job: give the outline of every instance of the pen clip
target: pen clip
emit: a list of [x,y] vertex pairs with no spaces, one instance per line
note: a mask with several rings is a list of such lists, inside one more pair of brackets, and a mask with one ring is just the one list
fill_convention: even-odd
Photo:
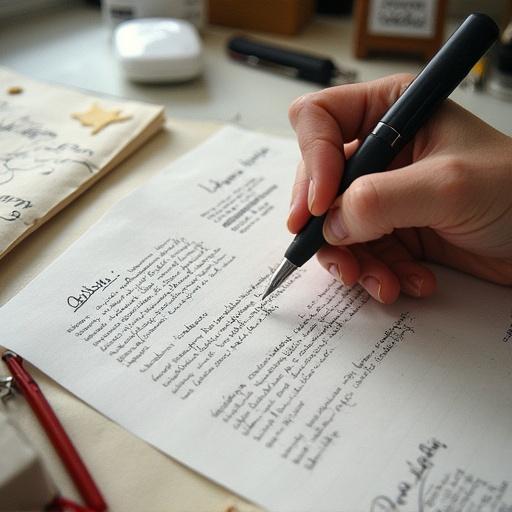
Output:
[[8,400],[15,397],[15,391],[14,380],[12,376],[0,376],[0,399],[3,403],[7,403]]
[[[13,376],[0,376],[0,400],[5,404],[11,399],[15,397],[15,393],[16,389],[15,380]],[[1,358],[5,361],[10,357],[19,357],[13,352],[8,350],[4,352]]]

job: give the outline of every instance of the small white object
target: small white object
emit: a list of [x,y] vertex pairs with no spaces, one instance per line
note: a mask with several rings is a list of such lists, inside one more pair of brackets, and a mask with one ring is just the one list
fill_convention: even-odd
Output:
[[184,20],[165,18],[142,18],[123,22],[115,29],[114,42],[116,53],[124,72],[129,79],[141,82],[163,82],[182,81],[194,78],[202,71],[202,45],[197,31],[192,24]]

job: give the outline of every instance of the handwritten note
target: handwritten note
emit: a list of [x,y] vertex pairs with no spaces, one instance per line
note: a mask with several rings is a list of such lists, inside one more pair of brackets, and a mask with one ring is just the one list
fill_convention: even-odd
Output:
[[284,226],[289,188],[298,156],[295,142],[226,128],[117,206],[14,299],[0,309],[1,341],[34,363],[94,407],[176,459],[267,508],[282,511],[435,511],[440,510],[493,512],[511,510],[512,396],[510,327],[511,291],[445,270],[437,269],[440,286],[437,296],[424,302],[406,298],[391,306],[376,304],[361,287],[346,288],[311,261],[294,274],[289,281],[265,302],[260,297],[290,238]]
[[[0,257],[7,253],[14,245],[63,207],[71,198],[83,190],[111,168],[113,164],[133,151],[148,137],[160,128],[163,122],[162,108],[131,102],[115,103],[110,100],[103,100],[56,86],[39,83],[0,67]],[[71,114],[76,110],[85,109],[99,101],[106,107],[122,106],[123,110],[129,111],[131,118],[122,124],[109,126],[103,133],[91,137],[90,131],[71,118]],[[20,92],[14,95],[11,91],[14,83]]]

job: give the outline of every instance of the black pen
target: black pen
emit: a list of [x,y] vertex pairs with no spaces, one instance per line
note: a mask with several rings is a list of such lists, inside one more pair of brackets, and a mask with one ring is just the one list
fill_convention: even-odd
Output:
[[[404,145],[412,139],[418,130],[465,77],[476,63],[497,39],[499,30],[494,21],[486,15],[477,13],[469,16],[412,82],[405,91],[389,109],[351,158],[346,163],[338,193],[338,197],[349,187],[352,182],[362,175],[384,171]],[[323,235],[324,214],[310,219],[304,228],[294,239],[286,251],[284,259],[273,275],[269,285],[262,298],[263,299],[275,290],[298,268],[311,258],[325,242]]]
[[245,63],[251,66],[258,67],[294,78],[308,81],[325,86],[355,82],[356,75],[354,71],[342,68],[334,63],[330,58],[273,45],[243,36],[235,36],[228,41],[227,47],[229,55],[234,59]]

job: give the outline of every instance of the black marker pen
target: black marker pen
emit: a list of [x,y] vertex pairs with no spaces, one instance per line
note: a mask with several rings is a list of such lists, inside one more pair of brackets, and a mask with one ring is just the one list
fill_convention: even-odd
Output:
[[294,78],[305,80],[325,86],[354,82],[357,76],[354,71],[342,68],[337,65],[329,58],[273,45],[242,36],[236,36],[228,41],[228,53],[234,59],[255,67],[259,67]]
[[[483,14],[477,13],[469,16],[413,81],[386,113],[346,164],[338,193],[339,196],[348,188],[353,181],[362,175],[384,171],[403,146],[412,139],[418,130],[457,86],[498,37],[499,29],[491,18]],[[263,299],[276,289],[298,268],[311,258],[325,242],[322,231],[325,215],[312,217],[303,229],[294,239],[286,251],[284,259],[272,277]]]

